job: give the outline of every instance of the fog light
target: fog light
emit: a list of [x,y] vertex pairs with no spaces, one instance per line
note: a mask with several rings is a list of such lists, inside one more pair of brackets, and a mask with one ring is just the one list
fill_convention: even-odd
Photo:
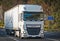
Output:
[[27,32],[23,31],[24,34]]

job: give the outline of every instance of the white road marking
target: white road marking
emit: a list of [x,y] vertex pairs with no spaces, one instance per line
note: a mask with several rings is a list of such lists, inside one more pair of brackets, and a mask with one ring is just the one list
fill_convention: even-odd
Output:
[[58,41],[60,40],[48,38],[46,39],[54,41]]
[[9,38],[14,40],[15,41],[19,41],[19,40],[13,37],[9,37]]

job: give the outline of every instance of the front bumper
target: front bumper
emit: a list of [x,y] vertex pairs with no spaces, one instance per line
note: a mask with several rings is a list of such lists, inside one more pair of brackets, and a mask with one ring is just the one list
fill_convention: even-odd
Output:
[[44,34],[34,35],[22,34],[21,37],[44,37]]

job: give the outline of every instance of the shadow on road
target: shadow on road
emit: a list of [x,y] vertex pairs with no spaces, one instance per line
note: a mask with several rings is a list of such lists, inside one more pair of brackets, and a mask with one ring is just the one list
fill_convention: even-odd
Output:
[[[55,38],[53,39],[57,38],[55,39],[60,39],[60,32],[45,32],[44,35],[45,33],[45,38]],[[5,29],[0,29],[0,37],[7,37],[7,35],[5,31]],[[28,39],[42,39],[40,38],[33,38],[29,37]]]
[[45,32],[45,38],[49,38],[60,39],[60,32]]
[[7,37],[5,30],[6,29],[0,28],[0,37]]
[[30,37],[26,38],[21,38],[24,39],[45,39],[43,38],[37,37],[33,38],[35,37]]

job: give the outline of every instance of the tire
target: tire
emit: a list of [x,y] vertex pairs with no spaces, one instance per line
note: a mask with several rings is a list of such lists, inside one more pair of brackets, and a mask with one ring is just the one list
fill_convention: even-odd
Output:
[[21,31],[19,31],[19,38],[22,39],[21,35]]
[[[15,34],[13,30],[12,30],[6,29],[6,34],[9,35],[14,36],[14,34]],[[13,34],[12,32],[13,31]]]
[[6,29],[6,34],[9,35],[10,33],[8,29]]
[[44,35],[40,38],[43,39],[44,39]]

